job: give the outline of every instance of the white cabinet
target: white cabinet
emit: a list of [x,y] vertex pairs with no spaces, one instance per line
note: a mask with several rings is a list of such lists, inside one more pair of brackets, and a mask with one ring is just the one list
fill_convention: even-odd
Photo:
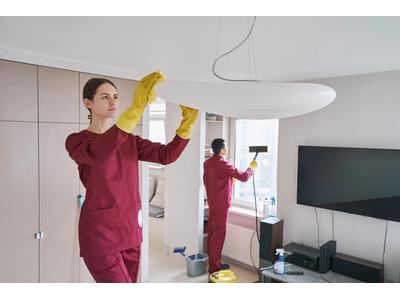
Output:
[[39,228],[38,185],[37,123],[10,122],[0,121],[0,128],[1,143],[0,152],[0,163],[1,167],[0,180],[1,199],[0,204],[0,282],[39,282],[39,242],[34,237]]
[[[88,113],[82,102],[82,89],[87,80],[94,77],[103,77],[115,82],[121,96],[121,111],[130,105],[133,92],[137,82],[131,80],[117,79],[96,75],[0,60],[0,134],[1,138],[0,157],[0,189],[1,193],[0,210],[0,282],[94,282],[82,258],[79,257],[78,224],[80,209],[77,197],[86,193],[80,181],[76,163],[69,157],[65,147],[66,137],[70,134],[87,128],[89,121],[87,117]],[[141,134],[142,126],[136,128],[135,134]],[[41,237],[34,237],[37,232],[43,233]]]
[[62,122],[79,123],[79,100],[81,99],[79,95],[79,73],[77,72],[45,67],[38,67],[38,86],[39,108],[39,122]]
[[[86,267],[80,264],[77,228],[79,214],[78,197],[80,184],[76,164],[69,158],[64,146],[66,137],[71,133],[79,131],[79,73],[51,68],[0,60],[0,87],[2,91],[0,98],[0,136],[2,137],[0,151],[0,164],[2,168],[0,175],[0,186],[2,194],[0,205],[0,282],[78,282]],[[90,276],[86,276],[83,281],[92,281]],[[42,232],[42,236],[34,236],[37,232]]]
[[0,102],[1,106],[0,111],[0,120],[19,121],[37,121],[37,67],[32,65],[12,62],[3,60],[0,60],[0,83],[1,89]]
[[44,233],[44,238],[40,240],[40,282],[78,282],[79,278],[79,260],[78,229],[79,205],[77,199],[79,192],[79,180],[76,165],[68,156],[64,147],[65,137],[71,133],[79,130],[79,124],[45,123],[40,123],[39,128],[39,146],[40,186],[40,228]]

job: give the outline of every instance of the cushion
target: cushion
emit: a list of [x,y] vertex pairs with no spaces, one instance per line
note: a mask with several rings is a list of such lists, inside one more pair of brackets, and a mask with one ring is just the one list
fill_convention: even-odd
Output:
[[164,188],[165,184],[165,180],[161,178],[157,178],[156,183],[156,191],[154,196],[151,201],[151,204],[154,206],[161,207],[159,208],[164,208],[164,203],[165,195]]
[[149,176],[149,201],[151,202],[153,197],[155,193],[156,187],[156,178],[153,176]]

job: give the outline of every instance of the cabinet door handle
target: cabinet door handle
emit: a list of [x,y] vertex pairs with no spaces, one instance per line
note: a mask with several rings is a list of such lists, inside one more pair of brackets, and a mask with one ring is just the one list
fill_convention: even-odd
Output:
[[38,232],[36,234],[35,232],[35,237],[38,241],[39,240],[44,238],[44,232]]

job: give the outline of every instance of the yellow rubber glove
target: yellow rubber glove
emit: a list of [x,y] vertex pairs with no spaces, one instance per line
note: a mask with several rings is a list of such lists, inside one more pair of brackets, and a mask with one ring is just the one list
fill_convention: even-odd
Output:
[[180,125],[176,131],[176,134],[183,139],[190,139],[190,138],[192,134],[193,128],[198,115],[198,110],[188,107],[181,105],[180,106],[180,107],[182,111],[182,120]]
[[159,71],[151,73],[141,79],[137,87],[136,87],[131,106],[122,113],[116,122],[116,126],[127,133],[131,133],[136,126],[140,119],[146,106],[153,102],[156,98],[156,94],[154,90],[155,85],[165,80],[165,76]]
[[254,159],[253,162],[252,160],[249,167],[254,171],[257,167],[257,163]]

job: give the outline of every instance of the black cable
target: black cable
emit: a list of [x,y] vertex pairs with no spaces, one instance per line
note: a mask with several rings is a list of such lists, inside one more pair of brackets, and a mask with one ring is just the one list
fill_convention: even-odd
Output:
[[258,228],[258,218],[257,203],[256,196],[255,181],[254,176],[255,178],[255,172],[253,171],[252,179],[253,183],[253,188],[255,204],[255,211],[256,227],[257,239],[260,245],[259,229]]
[[385,258],[386,242],[387,238],[388,224],[388,220],[386,220],[386,225],[384,239],[383,251],[382,258],[382,264],[384,265]]
[[[218,61],[222,58],[231,53],[238,48],[247,41],[247,40],[251,35],[255,24],[256,18],[256,16],[255,16],[251,27],[247,35],[243,41],[242,41],[236,46],[232,49],[223,54],[214,60],[214,62],[212,66],[212,71],[214,75],[215,76],[220,79],[227,81],[240,82],[260,82],[259,80],[243,79],[232,79],[224,77],[221,76],[216,73],[215,68],[217,61]],[[219,36],[220,29],[219,27],[218,34]],[[220,23],[222,22],[219,22],[219,26],[220,28]],[[219,37],[218,35],[218,39],[219,41]]]
[[252,243],[254,235],[256,232],[257,231],[254,231],[251,236],[250,247],[250,256],[252,263],[253,267],[258,271],[258,269],[255,265],[252,255]]
[[[318,247],[322,247],[320,245],[320,239],[319,226],[320,228],[318,214],[317,209],[315,206],[314,209],[316,218],[317,228],[317,239]],[[332,211],[332,225],[333,241],[334,239],[334,211]],[[329,283],[333,283],[333,282],[327,279],[320,273],[320,278],[324,280],[324,281]]]
[[[251,81],[252,76],[251,67],[250,50],[250,45],[249,40],[247,40],[248,52],[248,61],[249,73],[249,77],[248,77]],[[247,30],[250,30],[249,21],[249,17],[246,17],[247,23]]]
[[314,209],[316,218],[317,228],[317,239],[318,247],[320,247],[320,241],[319,226],[319,222],[318,218],[317,209],[315,206]]
[[253,57],[254,71],[255,75],[255,79],[258,80],[257,70],[256,65],[256,61],[254,47],[254,42],[253,35],[251,35],[252,51]]
[[334,212],[332,209],[332,240],[335,240],[335,232],[334,217]]

